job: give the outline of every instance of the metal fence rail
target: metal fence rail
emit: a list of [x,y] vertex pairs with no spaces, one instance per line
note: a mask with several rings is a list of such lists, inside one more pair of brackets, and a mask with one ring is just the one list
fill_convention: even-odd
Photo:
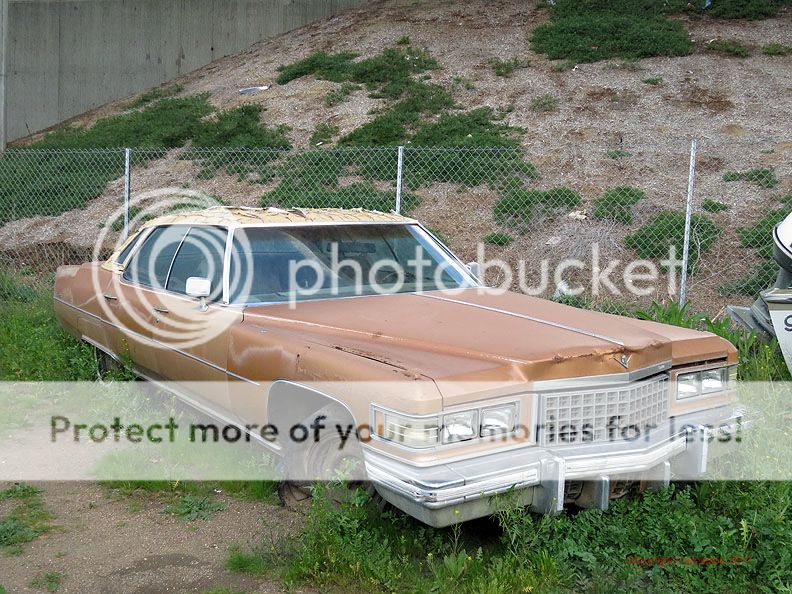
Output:
[[[592,300],[615,310],[645,305],[654,300],[688,298],[695,307],[716,315],[726,302],[748,303],[757,291],[772,283],[774,273],[769,232],[773,223],[792,209],[792,198],[783,192],[789,176],[789,159],[774,153],[773,141],[746,143],[742,150],[725,152],[704,138],[691,160],[689,140],[642,143],[566,144],[548,152],[547,147],[512,149],[389,147],[355,148],[329,147],[311,151],[229,148],[50,150],[10,150],[0,155],[0,271],[20,272],[29,283],[45,282],[59,264],[88,261],[101,237],[100,253],[142,222],[160,214],[218,204],[290,208],[333,207],[396,211],[419,219],[466,260],[502,260],[510,270],[495,265],[484,267],[487,284],[507,284],[516,290],[573,301]],[[644,281],[627,285],[623,274],[632,263],[635,272],[646,273],[654,266],[658,277],[652,288]],[[688,264],[669,276],[669,251]]]

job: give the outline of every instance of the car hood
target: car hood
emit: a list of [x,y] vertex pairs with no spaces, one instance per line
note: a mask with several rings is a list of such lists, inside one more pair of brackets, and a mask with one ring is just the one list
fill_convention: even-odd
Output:
[[245,310],[245,323],[273,325],[301,335],[303,340],[328,346],[444,383],[449,382],[520,382],[621,373],[669,362],[675,365],[735,356],[731,344],[713,334],[570,307],[550,301],[510,292],[496,294],[475,289],[461,291],[367,296],[301,302],[292,308],[287,304],[250,307]]

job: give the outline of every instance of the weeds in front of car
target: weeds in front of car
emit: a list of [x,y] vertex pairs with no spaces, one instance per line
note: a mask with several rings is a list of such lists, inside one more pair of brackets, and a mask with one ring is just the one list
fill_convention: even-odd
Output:
[[226,506],[221,502],[217,501],[211,496],[201,496],[189,494],[185,494],[176,499],[177,500],[165,506],[164,512],[175,515],[182,521],[208,520],[213,513],[225,510]]
[[11,554],[19,554],[21,550],[21,545],[32,540],[49,529],[49,523],[51,517],[44,507],[40,489],[26,484],[16,484],[0,492],[0,501],[9,501],[13,504],[12,509],[0,518],[0,551]]

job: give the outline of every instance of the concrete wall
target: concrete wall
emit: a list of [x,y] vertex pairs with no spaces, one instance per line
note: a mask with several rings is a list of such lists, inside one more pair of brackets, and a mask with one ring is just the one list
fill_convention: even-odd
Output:
[[364,0],[0,0],[0,151],[4,140],[10,142],[116,99],[125,97],[201,67],[219,58],[236,53],[259,41],[364,4]]

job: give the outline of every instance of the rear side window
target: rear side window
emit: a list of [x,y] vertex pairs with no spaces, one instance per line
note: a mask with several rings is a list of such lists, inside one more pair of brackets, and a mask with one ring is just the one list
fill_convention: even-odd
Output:
[[127,259],[129,255],[146,235],[146,231],[140,231],[128,244],[120,253],[115,262],[116,264],[123,265]]
[[186,293],[186,282],[189,277],[198,277],[209,278],[211,282],[211,289],[210,300],[218,300],[222,295],[223,264],[227,233],[226,229],[218,227],[192,227],[181,244],[175,257],[167,283],[167,290],[182,294]]
[[125,270],[123,276],[125,280],[157,289],[164,289],[173,259],[188,230],[188,226],[180,225],[158,227],[152,231],[144,241],[140,249],[135,252]]

